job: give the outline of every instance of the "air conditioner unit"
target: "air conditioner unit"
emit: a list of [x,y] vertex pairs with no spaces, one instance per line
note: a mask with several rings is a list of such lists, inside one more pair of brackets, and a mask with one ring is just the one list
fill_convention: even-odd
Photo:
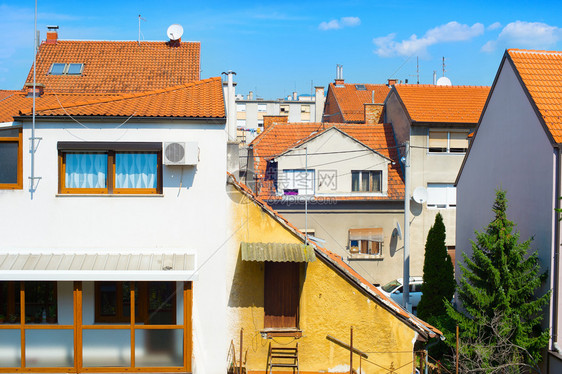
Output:
[[197,142],[163,142],[163,165],[197,165],[199,160],[199,150]]

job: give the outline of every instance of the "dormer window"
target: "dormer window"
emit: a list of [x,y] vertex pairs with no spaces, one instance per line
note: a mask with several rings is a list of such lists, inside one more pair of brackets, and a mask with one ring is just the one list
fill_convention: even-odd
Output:
[[49,72],[50,75],[81,75],[83,70],[84,64],[80,63],[53,63]]

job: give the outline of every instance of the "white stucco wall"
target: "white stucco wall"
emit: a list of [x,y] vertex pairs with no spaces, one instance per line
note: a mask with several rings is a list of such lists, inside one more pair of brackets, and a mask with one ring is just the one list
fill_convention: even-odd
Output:
[[553,148],[510,64],[506,62],[501,70],[471,148],[458,182],[457,192],[456,255],[457,260],[461,259],[461,252],[471,253],[470,241],[475,239],[474,230],[482,231],[493,218],[492,206],[495,199],[495,192],[498,187],[507,191],[508,206],[507,213],[509,219],[515,222],[522,241],[534,236],[530,249],[538,251],[542,268],[551,274],[551,250],[554,238],[553,230],[555,193],[554,189],[555,157]]
[[[30,162],[30,122],[24,122],[23,140],[23,190],[0,190],[0,205],[4,214],[0,227],[1,247],[2,252],[34,251],[38,252],[95,253],[102,252],[143,253],[176,252],[196,253],[197,279],[193,285],[193,371],[197,373],[214,373],[223,371],[228,347],[225,330],[226,296],[223,276],[225,268],[224,256],[220,253],[226,230],[226,134],[224,124],[207,124],[200,122],[154,120],[150,122],[136,122],[132,120],[117,129],[118,123],[86,123],[82,126],[74,122],[53,122],[37,121],[36,137],[41,137],[35,157],[35,175],[41,178],[32,199],[29,190]],[[198,141],[200,152],[200,161],[197,167],[175,167],[163,166],[163,194],[156,196],[86,196],[58,195],[58,141],[154,142],[175,141]]]
[[[304,170],[307,163],[309,169],[315,170],[315,195],[350,195],[357,196],[361,195],[382,196],[387,195],[388,185],[388,165],[391,161],[368,148],[333,127],[316,138],[278,158],[278,171],[280,178],[286,169],[300,169]],[[352,192],[352,170],[377,170],[382,171],[381,184],[381,193],[362,193]],[[305,147],[308,147],[308,157],[306,157]]]

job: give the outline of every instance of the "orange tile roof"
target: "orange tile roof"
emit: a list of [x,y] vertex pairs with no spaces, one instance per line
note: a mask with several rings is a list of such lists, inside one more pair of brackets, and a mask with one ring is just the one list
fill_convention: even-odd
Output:
[[[394,301],[385,295],[378,289],[364,278],[351,267],[343,261],[341,257],[314,242],[309,241],[309,244],[313,246],[316,254],[336,268],[341,269],[341,274],[345,274],[352,282],[362,290],[366,290],[371,296],[389,310],[393,314],[398,317],[403,319],[408,324],[424,334],[434,337],[438,335],[444,335],[441,331],[410,313],[405,310]],[[276,211],[261,198],[252,192],[250,188],[240,182],[231,174],[227,172],[228,178],[228,182],[258,205],[277,221],[296,235],[300,240],[304,242],[305,238],[304,234],[293,225],[284,217]]]
[[513,62],[526,88],[539,111],[554,140],[558,143],[562,143],[562,52],[558,51],[540,51],[530,50],[510,49],[506,52]]
[[[131,94],[111,95],[89,94],[46,93],[37,99],[36,106],[36,116],[118,116],[155,117],[204,118],[225,118],[225,113],[222,83],[220,78],[216,77],[179,86],[148,92]],[[32,98],[20,91],[18,91],[13,95],[0,102],[0,122],[12,121],[15,116],[21,115],[28,116],[32,114]]]
[[260,184],[259,197],[271,200],[281,199],[277,195],[272,181],[264,181],[268,160],[307,140],[335,127],[351,137],[359,141],[384,156],[394,161],[394,165],[389,165],[387,196],[368,197],[350,196],[336,198],[340,200],[402,200],[404,196],[404,184],[398,160],[398,155],[391,124],[378,124],[374,125],[358,124],[308,123],[274,123],[254,139],[249,145],[253,147],[254,163],[254,169]]
[[[373,102],[373,91],[374,93],[374,103],[383,103],[391,88],[384,84],[364,84],[366,90],[359,90],[356,88],[356,84],[349,84],[337,85],[330,83],[329,88],[333,93],[344,122],[352,122],[359,123],[364,122],[364,104]],[[332,122],[330,117],[326,116],[325,121]]]
[[487,86],[444,86],[428,85],[400,84],[394,86],[410,117],[413,122],[464,123],[478,123],[481,114],[491,88]]
[[[37,62],[36,82],[45,84],[46,90],[60,92],[112,93],[150,91],[167,87],[180,85],[199,80],[200,64],[200,42],[181,43],[176,47],[172,47],[166,42],[143,42],[139,43],[134,41],[76,41],[58,40],[56,44],[48,44],[44,42],[40,45],[37,57]],[[84,63],[83,75],[49,75],[52,63]],[[33,82],[33,66],[27,78],[26,82]]]

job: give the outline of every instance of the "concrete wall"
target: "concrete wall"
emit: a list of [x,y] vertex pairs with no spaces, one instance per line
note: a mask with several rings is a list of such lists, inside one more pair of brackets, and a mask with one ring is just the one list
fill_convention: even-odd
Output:
[[[69,120],[68,122],[38,122],[36,136],[42,138],[37,148],[35,176],[41,177],[32,200],[29,192],[30,158],[29,148],[30,124],[24,122],[23,143],[23,190],[0,190],[0,203],[4,216],[0,229],[2,240],[1,250],[5,252],[31,251],[54,253],[100,253],[104,252],[143,253],[175,252],[196,254],[199,280],[194,282],[193,301],[193,370],[197,373],[215,373],[224,370],[227,348],[225,316],[226,297],[223,277],[226,263],[224,257],[215,255],[223,242],[226,229],[225,192],[226,148],[225,124],[207,124],[199,122],[173,121],[130,122],[118,128],[119,123],[85,123],[81,126]],[[163,194],[153,196],[85,195],[58,195],[58,166],[57,141],[159,142],[168,141],[197,141],[200,149],[200,161],[197,167],[163,167]]]
[[518,80],[511,66],[507,62],[502,68],[468,156],[458,184],[457,193],[457,259],[461,258],[460,252],[471,253],[470,241],[475,239],[474,230],[482,231],[493,218],[492,205],[495,199],[495,189],[506,189],[508,202],[507,217],[515,223],[523,241],[534,236],[530,250],[538,250],[541,266],[551,274],[551,252],[554,240],[554,212],[555,194],[554,187],[555,160],[553,148]]
[[[325,339],[327,333],[343,341],[349,341],[350,327],[354,326],[354,347],[370,353],[368,359],[385,368],[399,368],[395,373],[412,373],[411,361],[415,332],[353,286],[321,260],[317,260],[302,267],[299,324],[303,336],[298,340],[300,371],[349,373],[349,352]],[[269,340],[263,338],[260,333],[263,328],[264,314],[263,308],[264,263],[241,261],[239,250],[241,241],[299,243],[299,239],[275,221],[261,209],[232,188],[230,194],[234,235],[229,244],[229,274],[232,278],[232,284],[229,290],[230,333],[238,355],[240,328],[244,328],[244,354],[247,358],[246,367],[251,372],[265,370]],[[362,366],[363,373],[386,373],[387,371],[371,363],[363,361]],[[294,346],[295,338],[276,337],[273,344]],[[358,356],[354,357],[354,367],[358,368]]]
[[[308,214],[308,230],[314,230],[314,236],[325,241],[318,244],[341,256],[355,270],[370,282],[374,284],[385,284],[392,280],[403,277],[403,240],[393,235],[397,222],[403,223],[403,203],[390,203],[386,204],[367,202],[348,204],[340,203],[326,205],[310,204]],[[384,238],[381,257],[371,256],[351,256],[348,250],[349,240],[349,229],[368,228],[378,228],[383,228]],[[304,231],[305,227],[305,217],[303,205],[294,206],[274,205],[273,208],[278,211],[294,225]]]

